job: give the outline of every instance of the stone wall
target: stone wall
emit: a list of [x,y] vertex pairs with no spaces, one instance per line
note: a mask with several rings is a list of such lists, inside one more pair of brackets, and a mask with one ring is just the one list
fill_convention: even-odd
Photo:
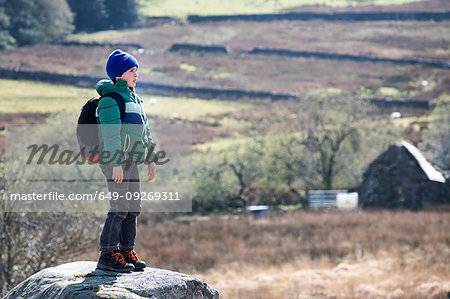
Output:
[[[232,100],[245,98],[250,99],[269,99],[274,101],[283,100],[291,100],[298,101],[302,98],[293,93],[283,93],[266,91],[231,89],[226,89],[202,87],[181,86],[139,81],[139,91],[156,95],[173,96],[191,97],[209,99],[217,99]],[[68,84],[83,87],[93,88],[99,80],[105,78],[85,75],[63,74],[61,73],[29,70],[14,68],[0,68],[0,78],[6,79],[23,80],[31,80],[51,83],[56,84]],[[424,100],[379,99],[373,98],[369,98],[364,100],[366,100],[377,106],[387,108],[400,108],[429,109],[429,103]]]
[[418,12],[345,12],[325,13],[303,12],[299,12],[276,14],[252,14],[230,15],[215,15],[211,16],[189,15],[186,20],[191,23],[208,22],[239,21],[262,22],[279,21],[283,20],[294,21],[306,21],[310,20],[339,21],[351,22],[372,21],[384,21],[388,20],[399,21],[444,21],[450,19],[450,11],[438,12]]

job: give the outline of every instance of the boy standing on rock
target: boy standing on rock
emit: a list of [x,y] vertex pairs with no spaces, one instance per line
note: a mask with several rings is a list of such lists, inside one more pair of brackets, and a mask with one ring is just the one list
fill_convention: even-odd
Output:
[[[138,63],[134,56],[120,50],[115,50],[109,56],[106,65],[107,76],[112,80],[102,80],[97,83],[96,90],[102,97],[98,104],[96,115],[99,126],[99,133],[100,141],[103,145],[102,155],[109,159],[100,159],[100,167],[107,180],[108,194],[110,198],[110,209],[107,215],[100,239],[100,256],[97,267],[104,270],[127,272],[135,269],[140,270],[146,267],[145,261],[140,260],[134,248],[136,239],[137,217],[141,211],[140,183],[138,169],[138,164],[148,164],[148,180],[152,181],[155,176],[156,171],[154,162],[156,155],[153,142],[142,102],[137,96],[134,90],[138,76]],[[112,92],[117,93],[123,98],[125,105],[125,114],[121,116],[118,102],[107,94]]]

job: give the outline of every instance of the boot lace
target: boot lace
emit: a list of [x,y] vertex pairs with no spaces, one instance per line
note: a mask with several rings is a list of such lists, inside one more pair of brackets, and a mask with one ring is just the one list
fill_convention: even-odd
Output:
[[123,256],[120,252],[113,252],[112,250],[111,255],[115,260],[117,262],[121,264],[126,264],[126,263]]
[[132,260],[135,261],[139,260],[139,258],[135,250],[125,250],[124,252],[127,256],[127,258]]

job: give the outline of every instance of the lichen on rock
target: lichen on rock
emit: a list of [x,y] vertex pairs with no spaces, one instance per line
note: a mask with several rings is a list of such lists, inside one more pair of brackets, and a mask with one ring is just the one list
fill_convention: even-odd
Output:
[[17,286],[6,295],[5,299],[25,298],[29,299],[40,298],[77,298],[82,299],[99,298],[135,299],[140,298],[163,299],[181,298],[210,299],[219,298],[219,293],[205,282],[185,274],[156,268],[147,268],[140,272],[120,273],[96,269],[96,263],[84,261],[65,264],[43,270],[31,276]]

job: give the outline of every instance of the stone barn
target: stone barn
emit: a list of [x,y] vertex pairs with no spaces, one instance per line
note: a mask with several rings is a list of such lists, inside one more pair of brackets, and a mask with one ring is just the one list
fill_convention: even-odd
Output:
[[362,184],[358,187],[359,199],[362,208],[376,207],[377,208],[405,208],[415,210],[421,209],[423,205],[442,204],[450,204],[450,182],[426,160],[417,148],[404,141],[400,144],[391,146],[369,165],[368,169],[365,171]]

